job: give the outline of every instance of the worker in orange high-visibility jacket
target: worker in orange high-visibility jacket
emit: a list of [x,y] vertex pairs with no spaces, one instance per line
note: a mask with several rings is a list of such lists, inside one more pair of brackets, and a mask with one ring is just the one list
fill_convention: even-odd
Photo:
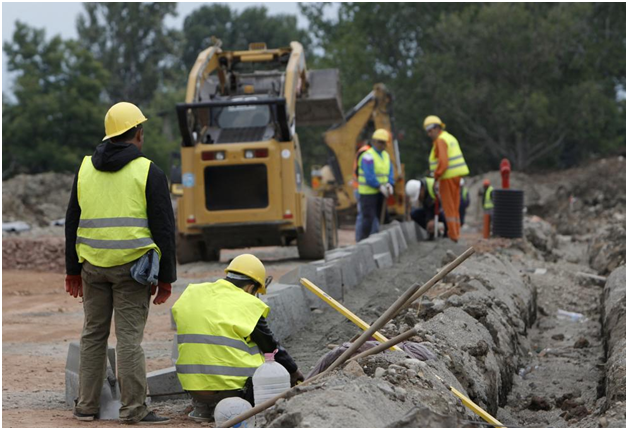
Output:
[[445,130],[445,125],[438,116],[431,115],[425,118],[423,126],[426,132],[432,141],[432,147],[429,158],[429,166],[436,182],[436,191],[440,196],[440,200],[444,211],[448,237],[455,242],[459,240],[461,226],[459,209],[460,203],[460,178],[469,174],[469,170],[457,139]]

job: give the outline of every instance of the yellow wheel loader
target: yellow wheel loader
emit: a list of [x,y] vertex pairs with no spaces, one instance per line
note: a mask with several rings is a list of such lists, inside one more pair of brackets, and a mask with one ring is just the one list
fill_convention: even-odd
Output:
[[313,195],[305,185],[297,127],[303,125],[332,124],[342,119],[338,71],[334,69],[320,70],[307,70],[302,46],[294,41],[286,48],[268,49],[264,43],[251,44],[248,51],[222,51],[220,40],[214,39],[214,45],[200,53],[189,76],[185,103],[177,104],[176,108],[182,140],[180,163],[182,193],[177,200],[177,255],[179,263],[218,260],[222,249],[264,246],[286,246],[296,242],[300,258],[321,259],[326,251],[337,247],[336,214],[333,201]]
[[356,155],[360,147],[369,143],[374,131],[381,128],[388,130],[391,136],[387,149],[393,164],[395,182],[394,189],[394,195],[387,200],[388,210],[392,217],[401,220],[408,219],[408,208],[405,197],[405,173],[404,166],[401,162],[399,147],[394,128],[392,109],[392,97],[384,84],[375,84],[371,92],[345,115],[343,121],[334,125],[324,133],[324,141],[329,150],[328,164],[322,167],[314,166],[312,170],[312,188],[320,197],[333,198],[339,215],[349,221],[356,215],[357,200],[355,194],[357,177],[356,168],[357,159]]

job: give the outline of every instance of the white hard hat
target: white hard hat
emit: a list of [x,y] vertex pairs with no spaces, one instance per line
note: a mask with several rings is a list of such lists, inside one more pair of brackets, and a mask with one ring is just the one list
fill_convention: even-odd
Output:
[[419,197],[421,189],[421,182],[417,180],[412,179],[407,182],[405,188],[406,194],[410,200],[410,202],[414,203],[418,202]]

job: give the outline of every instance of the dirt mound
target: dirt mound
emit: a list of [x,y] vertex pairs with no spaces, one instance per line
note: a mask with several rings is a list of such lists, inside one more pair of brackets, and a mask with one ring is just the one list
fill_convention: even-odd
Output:
[[65,240],[61,237],[45,237],[41,238],[4,238],[2,245],[2,266],[3,270],[28,270],[40,272],[45,272],[64,273],[65,269]]
[[[526,330],[534,321],[536,310],[535,290],[505,258],[486,254],[473,257],[445,279],[443,283],[422,301],[418,314],[416,308],[410,308],[380,330],[385,336],[392,337],[414,326],[419,327],[418,335],[409,340],[420,342],[436,354],[437,359],[424,361],[410,359],[397,352],[388,352],[361,359],[358,366],[350,362],[342,371],[337,371],[267,412],[266,417],[271,427],[316,427],[324,425],[331,427],[374,427],[397,426],[404,423],[426,420],[440,426],[458,426],[469,421],[478,424],[478,418],[469,412],[447,388],[453,386],[490,413],[496,414],[500,405],[504,404],[512,382],[513,375],[529,349],[525,338]],[[457,423],[448,422],[438,417],[447,417]]]
[[24,221],[32,226],[44,227],[49,225],[51,221],[64,218],[69,199],[74,176],[70,174],[54,173],[50,172],[36,175],[21,174],[2,183],[2,216],[3,222]]

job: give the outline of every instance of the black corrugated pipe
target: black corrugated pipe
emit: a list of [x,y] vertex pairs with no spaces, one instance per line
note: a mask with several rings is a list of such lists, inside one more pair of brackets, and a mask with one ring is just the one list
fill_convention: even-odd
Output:
[[523,237],[523,221],[524,199],[524,194],[523,190],[502,189],[495,189],[493,192],[493,198],[494,204],[492,226],[492,235],[496,237],[513,238],[519,238]]

